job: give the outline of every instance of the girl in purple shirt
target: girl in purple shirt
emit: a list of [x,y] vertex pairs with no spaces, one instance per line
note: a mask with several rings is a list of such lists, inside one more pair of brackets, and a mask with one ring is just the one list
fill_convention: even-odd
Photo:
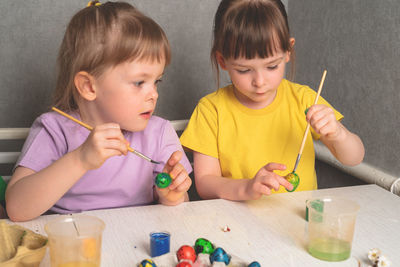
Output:
[[[188,175],[192,170],[179,142],[178,136],[168,121],[152,115],[158,98],[157,85],[161,80],[165,67],[170,61],[170,46],[163,30],[152,20],[127,3],[107,3],[100,5],[92,5],[78,12],[70,21],[60,48],[58,59],[58,77],[54,97],[54,105],[65,112],[89,125],[93,126],[93,131],[89,131],[76,123],[54,112],[45,113],[35,120],[24,146],[6,193],[6,206],[9,217],[14,221],[23,221],[32,219],[49,210],[59,213],[68,213],[86,210],[150,204],[156,202],[168,205],[176,205],[188,199],[187,191],[192,183]],[[168,172],[173,180],[169,187],[162,189],[154,186],[154,176],[160,172]],[[128,152],[128,145],[161,164],[156,165]]]

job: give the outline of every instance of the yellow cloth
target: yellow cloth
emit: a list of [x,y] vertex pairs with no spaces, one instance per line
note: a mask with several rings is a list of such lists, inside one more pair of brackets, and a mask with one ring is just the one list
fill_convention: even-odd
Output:
[[0,220],[0,267],[34,267],[39,265],[44,256],[46,249],[47,238],[39,234],[37,234],[23,227],[16,225],[10,225],[5,222],[5,220]]
[[[204,97],[200,100],[193,113],[186,129],[180,139],[183,146],[187,148],[219,159],[222,176],[235,179],[253,178],[260,168],[271,162],[281,163],[287,166],[287,171],[276,171],[276,173],[283,176],[292,171],[296,160],[307,124],[305,117],[305,110],[314,104],[316,92],[307,86],[296,84],[284,79],[277,90],[277,94],[273,102],[265,108],[256,110],[248,108],[240,103],[234,95],[232,84]],[[318,189],[315,171],[315,156],[313,144],[313,139],[320,139],[312,129],[308,135],[300,162],[296,172],[300,178],[300,183],[297,191]],[[318,103],[330,106],[321,96]],[[339,120],[344,117],[335,110],[335,116]],[[287,192],[282,186],[278,192]]]

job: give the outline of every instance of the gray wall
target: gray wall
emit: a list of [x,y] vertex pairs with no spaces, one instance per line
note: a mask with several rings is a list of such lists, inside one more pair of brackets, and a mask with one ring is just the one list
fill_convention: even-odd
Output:
[[[0,127],[29,127],[35,118],[41,113],[47,110],[50,104],[50,96],[55,84],[55,65],[58,49],[67,24],[73,14],[86,5],[87,1],[77,0],[60,1],[48,0],[35,1],[31,0],[17,0],[9,1],[1,0],[0,5],[0,113]],[[139,0],[128,1],[162,25],[171,43],[173,56],[171,65],[167,67],[166,74],[160,87],[160,97],[156,113],[168,119],[184,119],[189,117],[198,99],[215,88],[209,61],[212,21],[218,2],[214,0],[167,0]]]
[[[296,39],[297,67],[297,82],[307,84],[314,88],[318,87],[322,72],[326,68],[328,72],[322,94],[335,107],[344,114],[344,125],[359,135],[362,139],[366,148],[365,162],[400,177],[400,133],[399,129],[400,101],[400,0],[386,0],[382,1],[370,0],[289,0],[289,15],[292,34]],[[324,171],[325,167],[320,167],[320,172]],[[329,176],[329,172],[324,172],[324,176]]]

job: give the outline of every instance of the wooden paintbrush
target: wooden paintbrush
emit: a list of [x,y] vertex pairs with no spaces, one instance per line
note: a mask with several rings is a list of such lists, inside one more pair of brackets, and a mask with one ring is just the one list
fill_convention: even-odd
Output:
[[[52,107],[52,110],[75,122],[79,124],[90,131],[94,130],[92,129],[94,128],[89,125],[84,123],[85,122],[80,121],[66,113],[54,107]],[[160,164],[160,162],[155,161],[150,158],[146,156],[140,152],[128,146],[128,151],[129,151],[142,158],[152,163],[156,164]]]
[[[310,125],[310,123],[307,123],[307,125],[303,138],[301,145],[292,173],[295,173],[296,170],[300,160],[304,147],[307,136],[309,131]],[[315,98],[314,105],[317,104],[319,96],[320,96],[324,82],[327,72],[328,71],[324,70],[322,77],[317,94]]]

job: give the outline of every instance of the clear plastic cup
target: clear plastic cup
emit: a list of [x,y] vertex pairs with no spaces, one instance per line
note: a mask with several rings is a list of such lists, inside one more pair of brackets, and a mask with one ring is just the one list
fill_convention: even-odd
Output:
[[96,217],[82,214],[73,214],[75,215],[63,216],[49,222],[45,226],[45,230],[48,236],[50,255],[51,267],[99,267],[101,263],[101,247],[102,235],[105,225],[103,221]]
[[327,261],[342,261],[347,259],[350,257],[357,213],[360,207],[356,202],[348,199],[336,197],[318,197],[307,200],[308,218],[308,244],[307,248],[309,253],[316,258]]

